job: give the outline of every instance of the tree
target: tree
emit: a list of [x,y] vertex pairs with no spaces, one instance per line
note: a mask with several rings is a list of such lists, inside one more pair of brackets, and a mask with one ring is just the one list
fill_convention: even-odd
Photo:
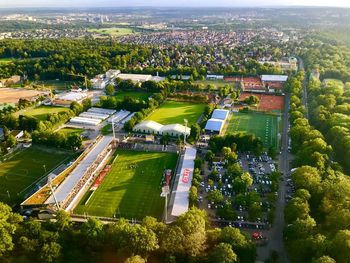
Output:
[[58,243],[54,242],[44,243],[43,245],[40,252],[40,258],[41,262],[45,262],[50,263],[55,261],[60,257],[61,253],[61,247]]
[[16,138],[11,134],[9,135],[8,136],[6,142],[6,146],[10,148],[12,148],[16,146],[17,142]]
[[348,261],[350,257],[350,230],[341,230],[336,233],[336,234],[333,240],[332,251],[332,255],[336,262],[343,263],[348,262]]
[[227,147],[223,147],[222,150],[222,154],[225,160],[226,159],[227,159],[231,153],[232,152],[231,148]]
[[212,163],[215,156],[215,154],[210,150],[208,150],[205,156],[205,160],[210,163]]
[[254,245],[249,239],[247,236],[243,235],[239,229],[231,227],[226,227],[222,229],[220,238],[221,242],[224,242],[229,244],[234,248],[240,262],[255,262],[256,254],[256,249]]
[[141,225],[134,225],[130,230],[131,230],[128,234],[129,236],[127,240],[128,240],[128,246],[131,251],[138,254],[147,254],[159,248],[158,241],[157,237],[153,231]]
[[197,204],[198,195],[198,191],[196,187],[195,186],[191,186],[189,193],[189,200],[190,206],[193,206]]
[[59,210],[56,214],[56,220],[55,224],[57,229],[60,231],[66,230],[71,228],[72,224],[71,218],[70,217],[68,213],[63,210]]
[[204,245],[206,240],[206,235],[205,228],[207,219],[205,211],[203,211],[193,207],[189,211],[184,214],[180,216],[176,222],[176,225],[180,227],[184,236],[183,242],[182,246],[184,250],[184,253],[190,256],[197,256],[205,249]]
[[249,105],[255,105],[259,104],[260,101],[258,97],[253,95],[251,96],[250,96],[243,101]]
[[22,220],[22,219],[19,214],[12,213],[11,208],[5,204],[0,202],[0,241],[1,239],[0,246],[0,258],[8,252],[12,250],[14,246],[13,241],[13,236],[16,230],[18,225]]
[[208,201],[213,202],[216,204],[218,204],[222,202],[224,200],[224,196],[222,194],[219,190],[214,190],[210,192],[207,197],[208,199]]
[[141,257],[142,256],[137,255],[135,256],[130,257],[124,262],[127,263],[146,263],[146,260]]
[[191,138],[195,141],[198,141],[200,137],[201,127],[196,123],[191,126],[190,137]]
[[208,262],[223,263],[232,263],[237,262],[237,256],[232,249],[231,245],[230,245],[226,243],[221,243],[217,245],[216,245],[210,253],[209,252],[208,258]]
[[312,263],[336,263],[336,261],[332,258],[328,256],[323,256],[319,258],[312,261]]
[[78,134],[73,134],[75,133],[71,134],[67,137],[67,147],[70,149],[78,148],[79,149],[81,147],[82,143],[82,139],[80,135]]
[[107,95],[113,95],[115,93],[115,89],[113,84],[108,84],[105,89],[107,90],[105,91]]
[[235,178],[233,182],[233,188],[235,191],[236,192],[243,192],[247,191],[248,187],[252,185],[253,181],[250,174],[246,172],[240,176]]
[[97,240],[99,239],[102,233],[103,227],[103,226],[102,222],[97,219],[93,218],[89,218],[81,227],[81,232],[86,239],[90,241]]
[[292,175],[296,188],[301,189],[303,189],[302,188],[307,190],[311,193],[315,193],[317,192],[320,185],[321,179],[319,172],[316,168],[309,166],[303,166],[299,168],[292,174]]

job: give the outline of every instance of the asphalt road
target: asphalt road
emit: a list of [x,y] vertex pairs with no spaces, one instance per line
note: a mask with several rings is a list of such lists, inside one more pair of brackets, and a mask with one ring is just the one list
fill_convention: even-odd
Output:
[[[306,114],[305,114],[307,119],[309,119],[308,105],[308,101],[307,86],[307,77],[305,77],[302,84],[303,86],[302,100],[302,104],[304,105],[306,110]],[[299,57],[298,56],[299,64],[299,70],[304,70],[304,65],[303,60]]]
[[288,148],[288,132],[289,106],[290,96],[288,93],[285,98],[285,107],[283,121],[282,145],[281,152],[279,156],[280,169],[282,176],[283,180],[281,180],[279,186],[278,199],[276,203],[276,210],[274,223],[269,233],[269,241],[267,245],[262,247],[258,247],[258,256],[259,260],[263,261],[267,259],[271,251],[276,251],[279,256],[279,262],[289,262],[285,248],[283,239],[284,219],[285,198],[286,190],[285,180],[287,175],[289,172],[289,164],[291,156],[287,150]]

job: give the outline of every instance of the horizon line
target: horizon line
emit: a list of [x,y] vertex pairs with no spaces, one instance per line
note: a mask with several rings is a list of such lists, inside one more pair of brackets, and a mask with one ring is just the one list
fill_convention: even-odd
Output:
[[49,6],[51,7],[43,6],[37,6],[20,6],[4,7],[0,6],[0,9],[16,9],[20,8],[29,9],[33,8],[46,9],[61,9],[72,8],[76,9],[97,8],[114,8],[118,9],[125,8],[169,8],[186,9],[190,9],[213,8],[260,8],[258,9],[267,8],[346,8],[350,9],[350,6],[342,6],[338,5],[334,6],[322,5],[265,5],[258,5],[254,6],[246,5],[226,6],[222,5],[214,6],[209,5],[205,6],[159,6],[149,5],[119,6],[92,6],[94,5],[88,6]]

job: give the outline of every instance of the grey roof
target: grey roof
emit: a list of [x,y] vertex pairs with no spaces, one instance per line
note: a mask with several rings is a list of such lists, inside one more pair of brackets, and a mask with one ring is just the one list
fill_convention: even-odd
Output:
[[[55,196],[58,202],[63,202],[79,181],[83,176],[92,163],[96,160],[98,156],[108,145],[112,141],[113,137],[111,136],[104,136],[85,157],[75,168],[72,172],[62,183],[55,191]],[[50,204],[55,202],[52,194],[45,203]]]
[[286,82],[288,78],[288,76],[286,75],[262,75],[261,78],[262,81],[279,82]]
[[215,109],[212,114],[211,118],[213,119],[226,120],[227,116],[228,116],[229,112],[228,110],[219,109]]
[[212,118],[208,120],[205,127],[205,130],[211,131],[215,131],[220,132],[224,124],[224,121],[223,120],[215,119]]

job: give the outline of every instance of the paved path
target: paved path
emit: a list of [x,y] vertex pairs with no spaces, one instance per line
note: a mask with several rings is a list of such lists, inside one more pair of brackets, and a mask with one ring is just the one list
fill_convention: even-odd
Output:
[[[302,83],[303,88],[302,99],[302,103],[305,107],[306,112],[305,116],[308,120],[309,119],[308,102],[307,84],[307,77],[305,77]],[[304,65],[303,60],[299,57],[298,56],[299,66],[299,70],[304,70]]]

